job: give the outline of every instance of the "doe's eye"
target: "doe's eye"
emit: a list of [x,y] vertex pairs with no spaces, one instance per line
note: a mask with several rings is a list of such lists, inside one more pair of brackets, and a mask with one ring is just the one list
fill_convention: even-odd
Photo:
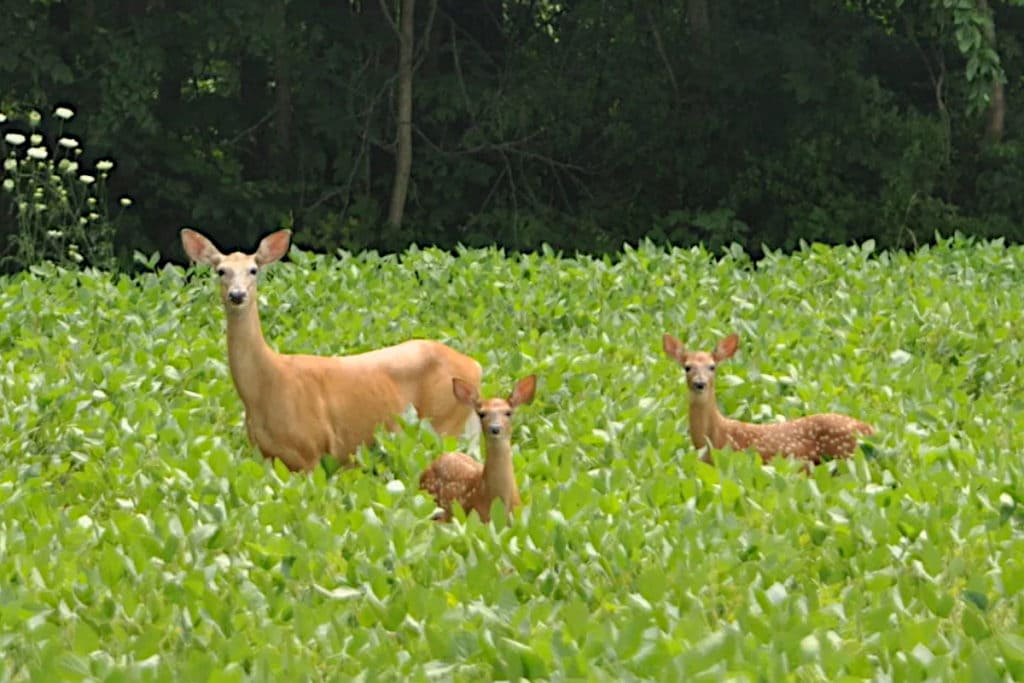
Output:
[[250,266],[249,273],[251,275],[256,275],[259,269],[255,266],[251,267]]
[[716,366],[715,365],[711,365],[710,367],[709,365],[709,369],[712,373],[713,372],[716,370]]
[[482,411],[478,411],[477,414],[480,419],[484,419],[486,416],[486,412]]
[[217,268],[216,272],[218,276],[222,277],[226,274],[226,270],[223,268]]
[[511,417],[512,416],[512,412],[510,409],[509,411],[505,411],[504,415],[507,417]]
[[692,366],[688,364],[683,366],[685,372],[690,372],[692,368]]

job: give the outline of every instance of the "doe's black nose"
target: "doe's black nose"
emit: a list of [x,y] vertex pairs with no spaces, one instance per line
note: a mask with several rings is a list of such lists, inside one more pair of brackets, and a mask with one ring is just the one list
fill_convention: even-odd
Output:
[[233,291],[228,294],[230,302],[237,305],[243,303],[245,299],[245,292],[240,292]]
[[489,429],[490,433],[494,435],[497,435],[501,433],[501,426],[496,424],[491,426]]
[[693,384],[693,388],[698,391],[703,391],[706,387],[706,383],[704,382],[694,382]]

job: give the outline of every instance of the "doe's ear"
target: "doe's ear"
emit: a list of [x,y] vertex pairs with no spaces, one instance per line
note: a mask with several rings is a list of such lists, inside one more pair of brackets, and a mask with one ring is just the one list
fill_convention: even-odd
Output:
[[479,391],[474,385],[458,377],[452,377],[453,392],[454,396],[460,402],[475,407],[479,400]]
[[514,408],[520,405],[530,403],[534,397],[536,386],[536,375],[529,375],[518,382],[507,400],[510,405]]
[[262,239],[255,254],[255,259],[258,265],[262,266],[277,261],[287,253],[290,246],[291,235],[291,231],[287,229],[282,229],[270,234]]
[[718,343],[712,354],[716,362],[719,362],[732,357],[738,348],[739,339],[737,333],[732,333]]
[[196,231],[189,228],[183,228],[180,232],[181,241],[185,252],[193,262],[201,264],[215,266],[224,257],[221,253],[208,238]]
[[681,363],[683,354],[685,353],[685,349],[681,341],[673,335],[667,333],[663,335],[663,348],[667,356]]

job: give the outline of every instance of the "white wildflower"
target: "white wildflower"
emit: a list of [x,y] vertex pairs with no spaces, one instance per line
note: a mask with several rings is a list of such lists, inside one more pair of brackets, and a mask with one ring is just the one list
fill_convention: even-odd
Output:
[[2,123],[6,121],[7,119],[6,115],[1,112],[0,113],[0,123]]
[[14,192],[15,184],[12,178],[7,178],[3,180],[2,186],[5,191],[10,192]]
[[113,169],[114,165],[114,162],[110,160],[99,160],[96,164],[97,170],[101,172],[107,172]]
[[4,137],[5,141],[9,144],[16,146],[23,144],[26,140],[26,138],[23,134],[17,133],[7,133]]
[[132,205],[133,201],[129,196],[122,196],[120,199],[120,204],[124,207],[128,207]]
[[4,162],[3,166],[5,170],[10,171],[15,171],[18,165],[16,159],[12,158],[7,158]]
[[90,221],[94,221],[100,218],[99,214],[95,212],[91,212],[88,214],[88,218]]
[[59,230],[54,230],[52,229],[47,231],[47,236],[56,239],[63,237],[63,232]]
[[69,149],[73,149],[78,147],[78,141],[73,138],[67,137],[62,137],[58,140],[58,144],[63,147]]
[[74,111],[67,107],[57,107],[54,111],[54,116],[63,120],[67,120],[71,119],[74,115]]
[[57,165],[58,170],[64,173],[70,174],[76,172],[78,168],[78,163],[65,158],[60,160]]
[[32,146],[38,146],[42,144],[43,140],[43,135],[36,133],[30,135],[29,141]]
[[82,255],[79,252],[77,245],[71,243],[68,247],[68,255],[71,259],[77,263],[81,263],[84,259]]
[[95,182],[96,178],[92,175],[86,174],[82,174],[78,179],[84,184],[89,185]]
[[34,126],[38,125],[41,121],[42,117],[41,113],[36,110],[32,110],[28,116],[29,122]]
[[46,159],[48,155],[46,147],[31,147],[26,152],[29,157],[34,159],[41,160]]

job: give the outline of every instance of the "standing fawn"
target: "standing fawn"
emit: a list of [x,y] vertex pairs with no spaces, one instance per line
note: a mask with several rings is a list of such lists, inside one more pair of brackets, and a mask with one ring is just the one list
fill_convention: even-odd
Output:
[[452,517],[452,504],[457,501],[467,513],[475,509],[482,521],[489,522],[492,501],[499,497],[504,503],[506,512],[510,513],[520,502],[512,463],[511,420],[515,407],[532,402],[536,386],[536,377],[531,375],[519,381],[507,399],[493,398],[481,401],[476,386],[456,377],[452,382],[453,395],[462,403],[475,409],[480,420],[483,439],[484,465],[462,452],[448,452],[436,459],[421,475],[419,486],[433,496],[437,504],[443,511],[434,518],[440,521],[450,521]]
[[857,446],[857,434],[869,435],[875,432],[871,426],[848,416],[836,414],[817,414],[775,424],[752,424],[726,418],[719,412],[715,396],[715,376],[716,364],[733,356],[738,347],[738,336],[734,333],[720,341],[713,352],[687,351],[675,336],[664,334],[663,344],[666,354],[684,366],[689,393],[689,416],[690,434],[695,447],[699,449],[706,447],[717,449],[728,447],[734,450],[754,449],[765,462],[777,455],[785,455],[819,464],[824,456],[843,457],[850,456]]
[[208,238],[193,230],[183,229],[180,236],[186,253],[193,261],[215,267],[227,320],[227,340],[229,364],[234,384],[244,405],[248,437],[268,459],[278,458],[291,470],[311,471],[326,454],[349,466],[358,446],[372,442],[375,429],[382,425],[394,429],[396,417],[412,404],[421,418],[428,418],[439,434],[459,434],[471,416],[470,408],[455,400],[450,389],[453,376],[464,377],[471,386],[478,386],[482,370],[478,362],[436,341],[414,340],[360,354],[337,357],[280,354],[271,349],[263,339],[258,308],[257,276],[261,268],[282,258],[290,247],[290,230],[281,230],[265,237],[254,254],[222,254]]

